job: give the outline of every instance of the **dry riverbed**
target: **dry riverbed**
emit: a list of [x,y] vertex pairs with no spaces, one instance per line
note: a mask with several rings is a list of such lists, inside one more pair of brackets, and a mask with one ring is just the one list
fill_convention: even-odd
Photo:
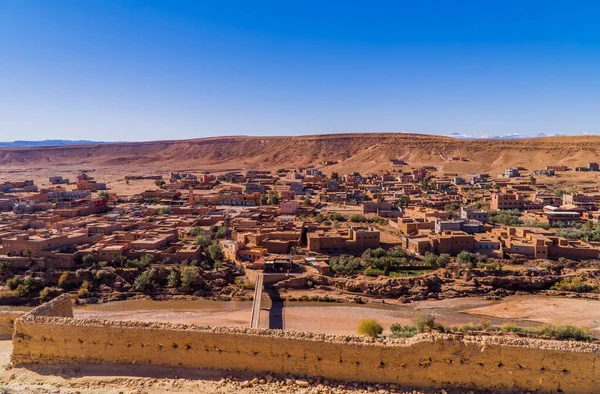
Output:
[[[471,322],[487,321],[495,325],[511,322],[521,325],[559,324],[564,325],[568,324],[587,327],[600,336],[600,301],[539,296],[514,296],[498,301],[490,301],[479,298],[465,298],[421,301],[409,304],[387,303],[354,304],[348,303],[286,302],[283,311],[283,329],[294,331],[307,331],[331,334],[355,334],[359,320],[367,317],[377,319],[387,330],[392,323],[410,324],[415,313],[420,310],[434,315],[439,323],[450,325],[461,325]],[[151,321],[206,325],[249,326],[251,302],[230,302],[203,300],[177,300],[169,301],[129,300],[118,302],[85,306],[75,308],[75,316],[117,320]],[[261,316],[261,327],[268,328],[271,304],[268,300],[263,302]]]

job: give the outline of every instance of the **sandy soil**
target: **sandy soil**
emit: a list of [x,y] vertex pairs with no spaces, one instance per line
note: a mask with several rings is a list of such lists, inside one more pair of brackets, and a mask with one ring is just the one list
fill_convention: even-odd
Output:
[[469,314],[484,316],[490,316],[499,318],[518,319],[525,319],[542,323],[553,324],[584,326],[596,331],[600,332],[600,301],[595,300],[577,299],[571,299],[552,297],[529,297],[518,296],[505,298],[502,302],[468,310]]
[[224,326],[248,326],[250,319],[250,309],[239,309],[237,310],[225,310],[221,311],[213,310],[184,311],[178,310],[167,310],[161,311],[145,310],[141,310],[134,313],[122,311],[120,312],[82,311],[77,311],[73,314],[78,318],[91,318],[106,319],[124,321],[148,321],[178,324],[215,325]]

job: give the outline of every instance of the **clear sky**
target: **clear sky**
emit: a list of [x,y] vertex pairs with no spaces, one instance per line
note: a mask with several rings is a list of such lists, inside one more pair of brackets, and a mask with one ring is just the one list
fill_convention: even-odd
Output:
[[348,132],[408,132],[481,136],[514,134],[600,134],[600,1],[435,1],[427,0],[363,1],[305,0],[251,1],[207,0],[188,1],[66,0],[0,0],[0,142],[18,139],[85,139],[109,141],[190,138],[220,135],[291,135]]

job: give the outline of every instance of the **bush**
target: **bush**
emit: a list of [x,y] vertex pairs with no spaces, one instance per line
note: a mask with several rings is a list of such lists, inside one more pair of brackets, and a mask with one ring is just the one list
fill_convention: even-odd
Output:
[[359,334],[366,335],[375,338],[379,336],[383,331],[383,327],[374,319],[362,319],[358,325],[357,330]]
[[335,257],[330,258],[329,263],[330,268],[332,272],[337,273],[341,273],[348,274],[358,270],[361,268],[361,260],[358,258],[350,256],[341,256]]
[[45,301],[49,299],[51,294],[51,290],[47,287],[46,287],[40,291],[39,296],[41,300]]
[[41,286],[41,281],[30,277],[21,282],[15,289],[15,294],[20,297],[24,297],[28,296],[32,292],[38,290]]
[[66,290],[72,289],[76,287],[76,276],[74,272],[70,271],[66,271],[61,274],[61,275],[58,280],[58,286]]
[[147,268],[153,263],[154,259],[154,257],[150,254],[145,254],[147,255],[143,255],[140,259],[127,260],[125,264],[126,268],[132,268],[143,269]]
[[564,326],[558,326],[546,325],[539,327],[522,327],[512,324],[505,324],[501,327],[503,331],[521,335],[549,337],[555,339],[571,339],[579,341],[594,341],[594,336],[590,334],[587,328],[583,328],[570,325]]
[[552,286],[553,290],[565,291],[578,292],[592,292],[597,291],[598,287],[595,285],[590,284],[585,282],[581,275],[576,277],[568,277],[563,279]]
[[185,267],[181,272],[181,285],[184,286],[191,287],[195,281],[198,275],[198,272],[196,268],[192,267]]
[[148,292],[153,290],[156,284],[152,280],[152,274],[153,274],[151,270],[146,270],[136,277],[134,284],[134,289],[137,291]]
[[23,281],[22,277],[18,276],[15,276],[7,281],[7,285],[9,289],[14,291]]
[[31,290],[30,286],[29,286],[24,283],[21,284],[16,287],[15,292],[15,294],[19,297],[24,297],[28,296],[31,291]]
[[390,329],[391,333],[390,337],[395,338],[409,338],[417,334],[417,327],[408,325],[404,326],[400,326],[402,325],[395,323],[390,326]]
[[216,239],[221,239],[226,237],[227,233],[227,227],[225,226],[213,226],[211,227],[211,231],[213,234],[213,238]]
[[205,234],[201,234],[197,236],[195,240],[195,244],[199,246],[200,248],[204,249],[209,246],[210,242],[210,238],[206,235]]
[[433,331],[436,327],[435,317],[433,315],[429,314],[420,311],[415,314],[413,321],[416,328],[417,332],[421,333],[425,332],[429,332]]
[[367,222],[367,218],[365,216],[357,214],[353,214],[355,215],[350,216],[349,220],[351,221],[349,222],[359,223],[363,223]]
[[8,261],[0,261],[0,272],[4,272],[3,273],[8,271],[10,267],[10,262]]
[[465,265],[470,269],[476,268],[479,260],[477,255],[473,253],[465,251],[463,251],[458,254],[457,258],[459,262]]
[[437,259],[438,257],[433,253],[430,252],[426,253],[423,260],[424,264],[428,266],[435,267],[437,266]]
[[94,256],[90,254],[85,254],[87,255],[83,256],[82,261],[85,264],[91,264],[95,262],[95,258]]
[[437,267],[443,268],[447,266],[447,265],[450,261],[450,255],[448,254],[441,254],[437,257],[436,262]]
[[90,283],[86,280],[87,281],[84,281],[78,290],[77,294],[79,298],[85,298],[89,297],[90,293],[90,289],[91,287]]
[[168,284],[168,286],[174,288],[178,288],[180,284],[180,275],[178,271],[174,269],[170,271],[170,273],[167,280]]

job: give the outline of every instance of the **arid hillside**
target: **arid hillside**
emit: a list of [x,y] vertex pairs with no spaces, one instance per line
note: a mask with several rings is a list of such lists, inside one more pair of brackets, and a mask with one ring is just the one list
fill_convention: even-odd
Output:
[[[23,169],[74,166],[85,168],[142,168],[150,170],[172,170],[199,169],[218,170],[252,168],[274,169],[284,167],[316,165],[323,160],[339,161],[330,169],[339,171],[356,170],[365,171],[389,168],[391,158],[403,159],[412,166],[423,165],[434,165],[444,172],[498,172],[509,166],[520,166],[530,169],[538,169],[550,164],[564,164],[572,167],[585,164],[589,161],[597,161],[600,150],[600,137],[556,137],[514,140],[463,140],[438,136],[390,133],[386,134],[346,134],[288,137],[221,137],[189,140],[51,147],[0,149],[0,166],[12,169]],[[467,161],[451,161],[452,156],[463,156]]]

